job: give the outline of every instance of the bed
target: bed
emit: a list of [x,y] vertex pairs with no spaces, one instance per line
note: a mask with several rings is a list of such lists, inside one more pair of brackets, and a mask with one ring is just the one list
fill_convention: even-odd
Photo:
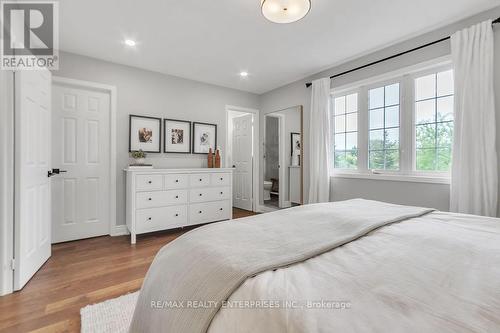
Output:
[[204,226],[187,233],[159,251],[147,274],[136,307],[130,330],[134,332],[335,332],[500,332],[500,219],[440,212],[425,208],[394,205],[380,202],[357,199],[340,202],[302,206],[262,215]]

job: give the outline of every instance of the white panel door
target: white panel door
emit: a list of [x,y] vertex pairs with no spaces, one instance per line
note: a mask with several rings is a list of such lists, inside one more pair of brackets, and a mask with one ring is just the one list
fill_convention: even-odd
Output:
[[15,142],[16,146],[15,161],[15,251],[14,290],[20,290],[29,280],[51,255],[51,218],[50,214],[51,202],[51,184],[47,174],[50,168],[51,148],[50,143],[51,121],[50,102],[51,74],[49,70],[27,70],[15,72]]
[[233,136],[232,141],[233,157],[233,164],[235,167],[233,174],[233,205],[238,208],[251,211],[253,202],[252,172],[253,160],[252,150],[253,146],[252,134],[253,130],[252,123],[252,114],[234,118],[233,119]]
[[82,87],[67,86],[61,83],[55,83],[53,87],[52,142],[52,167],[67,171],[52,177],[52,195],[53,199],[52,212],[53,218],[52,231],[52,239],[54,243],[99,236],[109,234],[110,170],[110,94]]

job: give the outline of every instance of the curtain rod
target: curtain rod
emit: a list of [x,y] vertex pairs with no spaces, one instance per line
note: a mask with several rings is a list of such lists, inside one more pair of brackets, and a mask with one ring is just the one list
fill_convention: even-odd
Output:
[[[450,39],[452,37],[448,36],[432,42],[414,48],[385,58],[353,69],[330,76],[330,80],[353,72],[372,66],[401,56],[422,49],[442,42]],[[500,17],[492,22],[492,24],[500,24]],[[309,88],[313,83],[306,83],[306,87]]]

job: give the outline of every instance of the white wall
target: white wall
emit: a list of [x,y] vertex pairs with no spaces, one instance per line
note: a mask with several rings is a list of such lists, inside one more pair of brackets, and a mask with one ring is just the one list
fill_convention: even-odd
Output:
[[[117,87],[117,225],[125,224],[125,178],[122,169],[126,167],[129,161],[128,144],[128,118],[130,114],[204,122],[217,124],[217,145],[220,146],[224,158],[226,127],[226,104],[255,109],[259,108],[259,96],[254,94],[207,84],[112,63],[69,53],[61,52],[60,57],[60,69],[52,75],[113,85]],[[149,154],[147,159],[157,167],[204,167],[206,163],[206,155],[163,154]]]
[[13,126],[13,74],[9,71],[0,70],[0,150],[1,154],[0,161],[0,296],[12,291],[12,281],[13,275],[10,266],[10,261],[13,256],[13,248],[12,244],[13,236],[13,181],[14,177],[13,170],[14,153],[13,148],[13,139],[14,135]]
[[[308,175],[309,165],[308,160],[309,148],[309,121],[311,88],[306,89],[304,84],[314,79],[330,76],[398,53],[450,35],[459,30],[490,18],[495,19],[500,16],[500,7],[491,10],[449,26],[400,43],[327,70],[317,74],[276,89],[261,96],[261,115],[277,110],[296,105],[304,105],[304,159],[304,195],[307,202],[309,184]],[[334,201],[360,197],[380,200],[403,204],[430,206],[443,210],[449,210],[449,186],[440,184],[430,184],[377,180],[333,178],[331,188],[331,200]],[[450,43],[447,41],[418,51],[332,80],[332,87],[336,87],[368,78],[450,54]],[[497,106],[497,127],[500,132],[500,28],[497,24],[495,31],[495,67]],[[500,157],[500,134],[497,137],[497,148]]]

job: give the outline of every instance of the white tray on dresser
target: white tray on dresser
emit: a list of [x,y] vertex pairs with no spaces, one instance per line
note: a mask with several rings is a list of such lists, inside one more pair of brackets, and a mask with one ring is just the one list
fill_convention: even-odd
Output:
[[131,243],[135,244],[137,234],[145,233],[219,221],[232,219],[232,168],[201,168],[199,169],[125,169],[126,177],[126,221],[127,227],[131,234]]

